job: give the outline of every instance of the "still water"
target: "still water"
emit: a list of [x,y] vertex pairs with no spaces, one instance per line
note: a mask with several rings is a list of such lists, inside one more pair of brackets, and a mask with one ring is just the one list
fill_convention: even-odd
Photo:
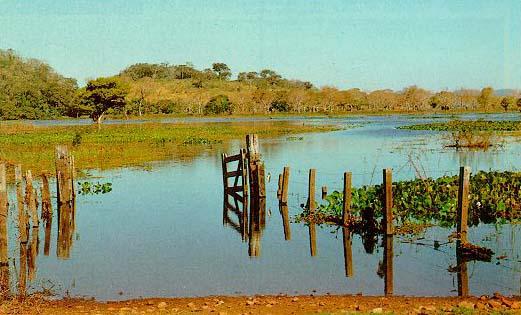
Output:
[[[322,134],[306,134],[295,138],[261,139],[260,150],[271,180],[265,184],[267,192],[265,222],[256,235],[258,256],[250,257],[249,245],[231,225],[223,225],[223,192],[220,154],[224,152],[235,155],[244,142],[238,141],[214,147],[190,161],[172,161],[151,164],[145,168],[123,168],[100,172],[91,170],[92,182],[112,182],[113,191],[105,195],[77,195],[75,225],[69,259],[58,258],[56,254],[56,208],[55,204],[49,256],[43,254],[45,228],[38,231],[40,241],[34,280],[28,284],[30,290],[52,289],[58,296],[93,297],[104,300],[152,297],[264,294],[345,294],[384,295],[387,269],[392,264],[394,295],[450,296],[458,294],[458,285],[467,285],[471,295],[490,294],[496,291],[509,295],[521,293],[521,225],[481,225],[470,228],[469,239],[473,242],[492,249],[495,253],[492,262],[467,261],[464,276],[457,266],[456,243],[446,243],[453,229],[431,228],[414,241],[398,236],[389,241],[380,239],[372,253],[368,253],[359,235],[347,235],[351,240],[347,247],[343,231],[329,226],[316,226],[315,255],[311,255],[310,228],[304,224],[288,222],[291,238],[285,237],[284,222],[276,196],[278,175],[286,165],[290,167],[288,214],[290,219],[300,212],[299,205],[306,201],[308,168],[317,168],[317,187],[327,186],[329,191],[341,189],[343,171],[352,171],[354,186],[381,182],[381,169],[392,166],[394,180],[411,179],[418,174],[435,177],[447,174],[457,174],[459,165],[468,165],[474,170],[521,170],[521,141],[507,137],[503,146],[484,152],[457,151],[444,148],[444,134],[435,132],[398,130],[397,126],[448,119],[423,116],[392,116],[386,117],[314,118],[291,120],[295,123],[336,124],[348,129]],[[19,265],[18,243],[11,241],[9,246],[11,278],[16,281]],[[11,194],[10,225],[10,240],[16,240],[16,202]],[[521,119],[518,114],[504,115],[465,115],[462,119]],[[384,243],[392,244],[392,251],[385,260]],[[352,259],[346,267],[346,247]],[[231,123],[226,119],[219,119],[222,124]],[[256,123],[251,119],[246,119],[245,123]],[[36,124],[54,124],[47,121]]]

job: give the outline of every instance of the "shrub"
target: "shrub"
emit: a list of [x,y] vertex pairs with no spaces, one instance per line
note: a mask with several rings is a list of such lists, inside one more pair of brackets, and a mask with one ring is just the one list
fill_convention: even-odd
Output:
[[205,115],[212,114],[216,114],[227,113],[231,114],[233,109],[233,105],[229,99],[228,96],[224,95],[219,95],[210,99],[208,103],[205,105],[204,109],[204,113]]

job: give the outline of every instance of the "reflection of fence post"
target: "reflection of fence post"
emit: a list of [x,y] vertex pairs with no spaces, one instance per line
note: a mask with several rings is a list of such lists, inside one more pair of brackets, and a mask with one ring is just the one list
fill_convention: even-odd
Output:
[[281,205],[283,204],[279,205],[279,206],[283,222],[283,227],[285,239],[286,240],[288,241],[291,240],[291,236],[290,223],[289,217],[288,206],[286,205]]
[[395,238],[391,235],[389,236],[385,236],[384,253],[384,268],[385,272],[384,277],[385,284],[384,287],[384,291],[385,295],[393,295],[393,260],[394,256],[393,251],[393,238]]
[[383,193],[384,201],[383,199],[384,209],[384,213],[385,235],[391,235],[394,233],[393,222],[393,206],[392,183],[392,169],[383,169]]
[[315,185],[316,169],[310,169],[309,172],[309,179],[308,196],[308,200],[309,214],[313,214],[315,210]]
[[278,178],[278,182],[277,197],[278,200],[281,201],[282,195],[282,190],[283,178],[283,174],[279,174]]
[[49,183],[47,175],[44,173],[42,176],[41,197],[42,210],[41,211],[41,217],[44,222],[47,222],[52,216],[52,207],[50,193]]
[[288,199],[288,188],[290,173],[290,168],[289,166],[285,166],[283,172],[282,181],[282,185],[281,200],[282,204],[283,204],[287,205]]
[[343,208],[342,221],[345,226],[349,224],[351,212],[351,201],[352,195],[351,191],[352,181],[352,176],[351,172],[345,172],[344,175],[344,179],[343,200]]
[[21,243],[26,243],[28,240],[28,226],[27,222],[28,222],[27,214],[24,201],[23,187],[23,183],[22,168],[20,164],[16,164],[15,167],[15,180],[17,200],[18,216],[19,239]]
[[8,253],[8,236],[7,232],[8,212],[8,198],[7,189],[6,166],[3,162],[0,165],[0,301],[3,296],[7,296],[9,293],[9,276]]
[[344,254],[344,259],[345,275],[349,278],[353,276],[353,271],[352,252],[351,233],[349,229],[346,227],[342,228],[343,232],[343,236]]
[[460,167],[459,182],[458,198],[457,219],[457,232],[460,239],[463,244],[467,243],[468,221],[469,196],[470,188],[470,173],[471,171],[469,167]]
[[467,267],[467,263],[463,257],[462,250],[462,241],[457,241],[456,249],[457,267],[458,292],[458,296],[465,297],[469,295],[468,274]]

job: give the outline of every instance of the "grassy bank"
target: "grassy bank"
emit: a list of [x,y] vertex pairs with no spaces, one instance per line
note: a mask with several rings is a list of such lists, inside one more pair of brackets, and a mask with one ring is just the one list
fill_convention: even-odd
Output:
[[103,125],[99,130],[97,126],[66,126],[38,127],[31,124],[19,123],[0,124],[0,160],[5,161],[10,164],[21,163],[25,169],[30,169],[37,174],[46,170],[51,172],[54,168],[54,149],[57,144],[67,144],[75,156],[78,169],[107,169],[124,166],[140,166],[147,162],[176,159],[181,160],[189,160],[217,146],[226,149],[231,139],[242,139],[249,133],[256,133],[262,138],[270,138],[294,134],[331,131],[339,128],[332,126],[316,126],[290,123],[286,122],[257,122],[253,123],[182,123],[170,124],[154,123]]
[[521,121],[497,121],[475,120],[468,121],[460,120],[452,120],[447,122],[420,124],[399,127],[399,129],[414,130],[448,131],[474,132],[483,131],[490,131],[504,132],[521,131]]

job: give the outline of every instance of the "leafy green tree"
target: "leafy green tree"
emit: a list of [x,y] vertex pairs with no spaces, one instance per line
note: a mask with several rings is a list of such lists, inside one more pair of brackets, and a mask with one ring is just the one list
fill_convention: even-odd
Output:
[[224,63],[213,63],[212,66],[213,71],[216,73],[220,81],[221,80],[229,80],[231,76],[231,71],[229,67]]
[[88,82],[85,88],[81,90],[80,95],[81,104],[90,110],[90,117],[100,125],[104,116],[108,110],[114,110],[123,109],[126,103],[125,98],[128,92],[128,87],[115,77],[111,77],[107,78],[99,78]]
[[513,106],[515,102],[515,98],[511,96],[506,96],[508,97],[503,97],[500,104],[502,108],[506,111],[512,106]]
[[229,99],[228,96],[224,95],[219,95],[210,99],[206,105],[205,105],[203,113],[206,115],[211,114],[217,114],[226,113],[231,114],[233,110],[233,105]]

